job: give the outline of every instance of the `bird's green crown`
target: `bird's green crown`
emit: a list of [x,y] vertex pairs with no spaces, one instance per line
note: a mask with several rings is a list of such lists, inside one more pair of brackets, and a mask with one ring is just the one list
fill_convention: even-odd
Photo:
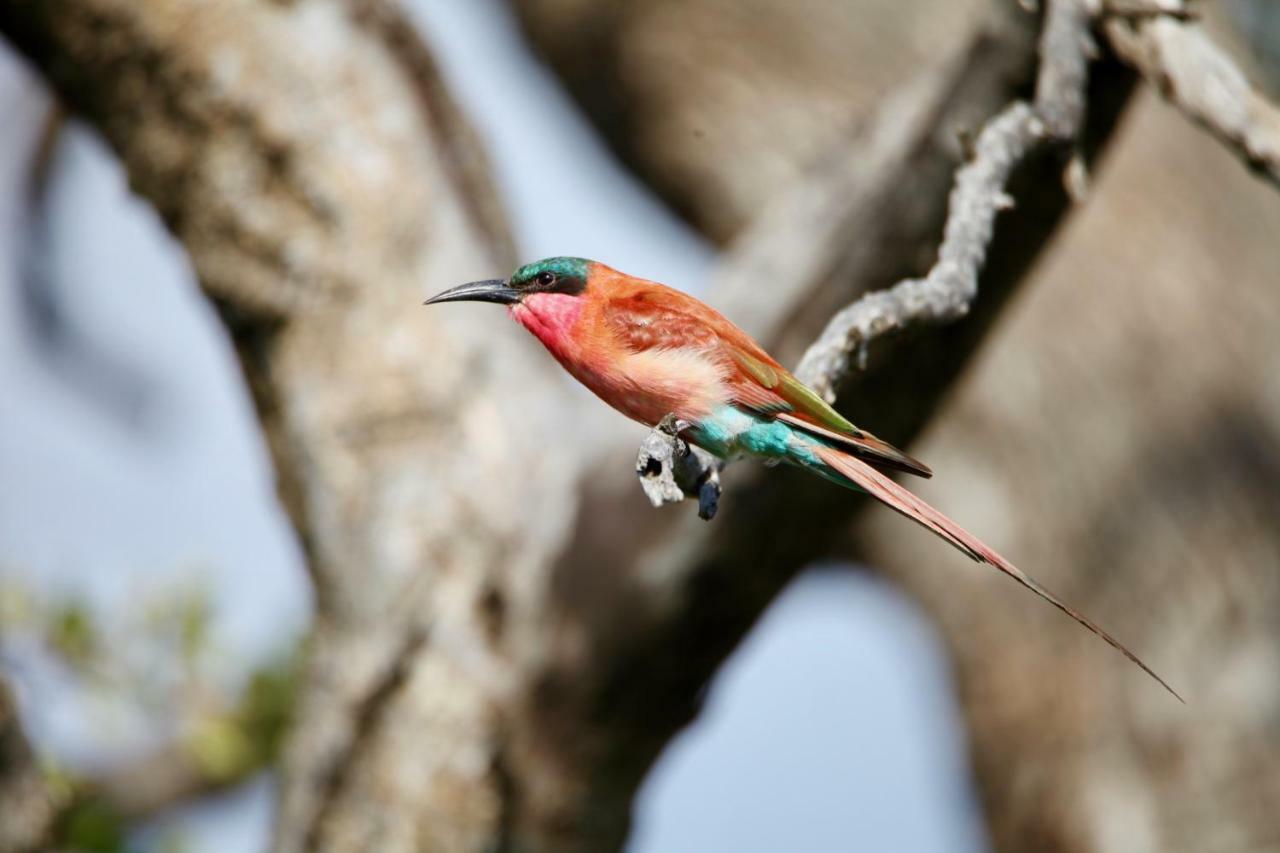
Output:
[[580,294],[586,289],[590,267],[592,262],[586,259],[574,257],[555,257],[538,261],[521,267],[514,272],[509,281],[509,285],[523,293],[540,292],[551,292],[575,295]]

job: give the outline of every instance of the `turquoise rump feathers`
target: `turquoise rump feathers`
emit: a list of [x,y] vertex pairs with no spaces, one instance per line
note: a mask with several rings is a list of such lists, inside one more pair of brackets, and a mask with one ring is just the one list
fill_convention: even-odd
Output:
[[731,405],[722,405],[690,429],[690,438],[695,444],[722,458],[731,459],[740,456],[751,456],[767,460],[780,460],[806,465],[818,464],[819,460],[811,448],[812,438],[807,438],[799,431],[780,421],[767,419],[742,411]]

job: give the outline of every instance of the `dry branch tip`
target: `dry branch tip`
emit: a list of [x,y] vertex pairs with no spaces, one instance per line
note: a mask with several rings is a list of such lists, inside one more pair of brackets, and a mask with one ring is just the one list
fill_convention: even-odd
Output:
[[699,503],[698,516],[708,521],[716,514],[721,491],[719,472],[723,463],[707,452],[686,442],[680,435],[691,426],[668,413],[659,424],[652,429],[641,444],[636,461],[636,472],[646,496],[654,508],[683,501],[686,497],[697,498]]

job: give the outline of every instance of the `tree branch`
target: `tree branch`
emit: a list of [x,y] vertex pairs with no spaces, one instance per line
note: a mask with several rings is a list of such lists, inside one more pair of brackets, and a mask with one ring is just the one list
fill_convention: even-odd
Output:
[[[530,357],[524,341],[492,333],[494,316],[483,312],[431,313],[418,308],[425,289],[511,267],[487,176],[475,166],[480,155],[415,34],[383,0],[243,0],[231,5],[178,0],[1,0],[0,31],[42,71],[67,105],[95,125],[120,157],[133,189],[152,203],[191,257],[193,269],[229,329],[273,456],[281,500],[296,526],[316,588],[318,613],[295,725],[284,753],[277,849],[483,849],[495,835],[504,790],[497,775],[475,772],[475,757],[494,753],[501,736],[493,712],[521,679],[523,656],[535,647],[505,637],[552,637],[537,605],[548,556],[573,508],[572,456],[538,439],[557,429],[551,366]],[[543,470],[478,497],[474,483],[528,468],[533,459]],[[493,440],[505,406],[519,412],[527,426]],[[401,660],[407,634],[419,623],[433,626],[426,641]],[[385,693],[386,673],[403,671],[406,688]],[[380,712],[361,719],[361,710],[383,695]],[[467,809],[445,792],[466,792]]]
[[937,261],[925,278],[904,280],[887,290],[869,294],[836,314],[802,358],[796,375],[831,402],[853,364],[865,370],[869,346],[878,339],[914,327],[933,327],[965,318],[978,294],[978,280],[994,235],[997,214],[1014,206],[1014,200],[1005,189],[1014,170],[1030,153],[1044,146],[1073,144],[1084,117],[1088,61],[1092,49],[1088,15],[1078,0],[1055,0],[1048,5],[1039,51],[1041,61],[1034,103],[1014,102],[984,126],[973,146],[972,160],[957,172],[949,204],[949,214]]
[[1128,20],[1117,15],[1106,19],[1104,26],[1109,42],[1117,54],[1145,77],[1166,100],[1232,150],[1250,170],[1276,185],[1280,185],[1280,110],[1253,87],[1231,57],[1214,43],[1197,23],[1171,15],[1157,15]]
[[699,502],[699,517],[710,521],[717,511],[721,489],[718,475],[724,463],[700,448],[687,444],[680,436],[681,427],[673,415],[668,415],[660,424],[653,428],[642,443],[637,457],[636,470],[645,494],[655,508],[671,503],[681,502],[685,497],[697,498]]

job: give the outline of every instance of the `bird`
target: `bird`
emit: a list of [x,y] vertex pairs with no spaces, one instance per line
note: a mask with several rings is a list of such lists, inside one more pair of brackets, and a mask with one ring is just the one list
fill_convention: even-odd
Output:
[[627,275],[600,262],[576,257],[552,257],[522,266],[507,279],[478,280],[447,289],[426,300],[427,305],[467,301],[504,304],[515,321],[530,332],[571,376],[620,413],[651,428],[673,415],[682,437],[723,460],[747,457],[799,467],[846,488],[864,492],[928,530],[974,560],[997,568],[1107,642],[1179,700],[1183,697],[1126,646],[972,534],[889,476],[889,471],[931,478],[933,471],[922,462],[855,425],[778,363],[748,334],[706,303],[666,285]]

